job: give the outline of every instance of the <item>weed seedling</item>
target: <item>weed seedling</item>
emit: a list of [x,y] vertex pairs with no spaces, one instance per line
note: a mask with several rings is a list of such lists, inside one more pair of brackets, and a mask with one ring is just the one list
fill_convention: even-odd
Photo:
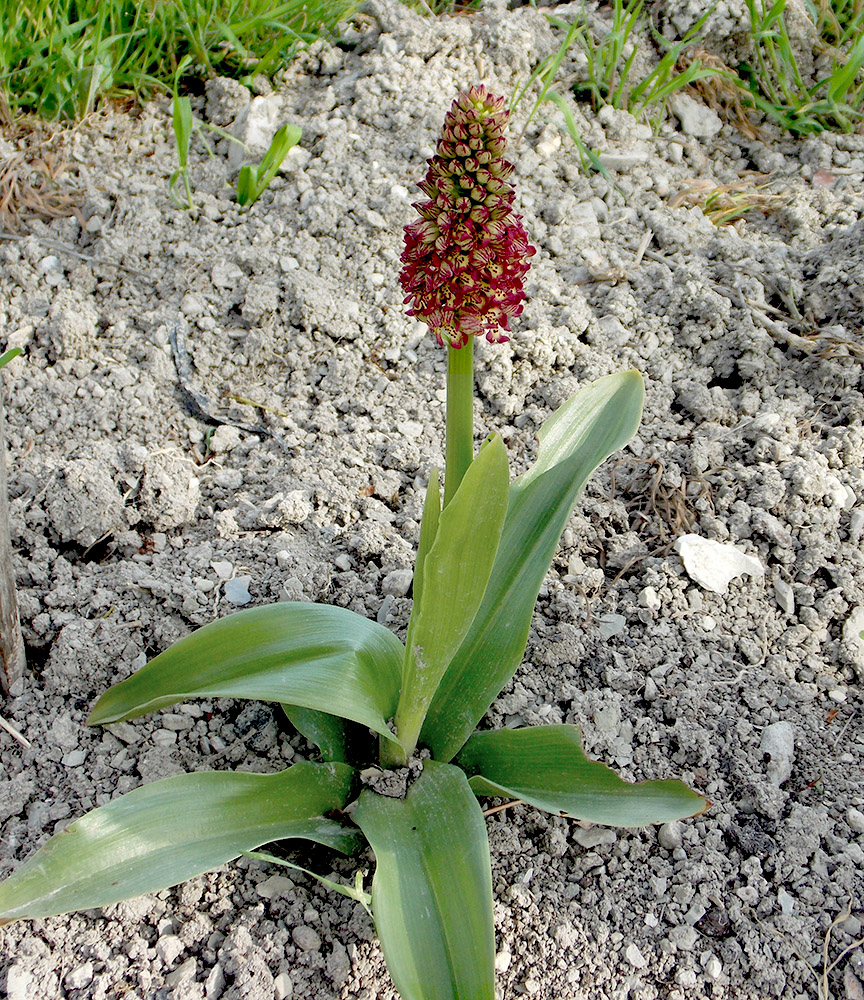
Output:
[[270,146],[258,165],[244,165],[240,171],[237,184],[237,200],[240,207],[249,207],[255,203],[271,182],[289,150],[301,140],[302,130],[295,126],[283,125],[275,134]]

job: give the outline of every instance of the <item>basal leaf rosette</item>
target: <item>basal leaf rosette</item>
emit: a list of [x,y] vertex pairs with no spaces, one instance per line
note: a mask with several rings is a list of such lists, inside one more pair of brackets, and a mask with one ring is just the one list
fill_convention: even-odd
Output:
[[411,306],[407,313],[425,321],[441,344],[461,349],[472,335],[485,336],[492,343],[506,341],[510,320],[521,314],[525,297],[523,282],[535,250],[528,241],[520,216],[513,211],[514,189],[508,182],[514,166],[503,158],[506,145],[504,132],[509,116],[502,97],[495,97],[482,84],[460,94],[447,114],[437,148],[420,188],[428,199],[414,204],[421,218],[406,226],[400,281]]

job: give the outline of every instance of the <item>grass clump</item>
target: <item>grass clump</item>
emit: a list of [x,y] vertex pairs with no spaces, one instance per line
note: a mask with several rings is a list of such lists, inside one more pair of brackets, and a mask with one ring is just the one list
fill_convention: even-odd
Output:
[[786,0],[775,0],[770,5],[764,0],[747,0],[755,56],[752,63],[744,63],[739,69],[742,87],[747,88],[753,105],[775,123],[794,134],[809,134],[827,130],[851,132],[859,128],[864,118],[864,4],[859,0],[823,0],[818,4],[808,3],[808,10],[817,38],[817,67],[824,66],[816,80],[807,79],[791,39],[786,19]]
[[357,0],[181,0],[102,0],[97,4],[81,0],[31,0],[26,4],[0,3],[0,107],[6,117],[31,112],[50,119],[81,119],[105,98],[132,97],[138,99],[157,88],[169,89],[181,62],[188,56],[190,75],[205,78],[222,75],[243,79],[259,74],[271,75],[285,65],[302,46],[320,38],[337,39],[339,23],[357,10]]

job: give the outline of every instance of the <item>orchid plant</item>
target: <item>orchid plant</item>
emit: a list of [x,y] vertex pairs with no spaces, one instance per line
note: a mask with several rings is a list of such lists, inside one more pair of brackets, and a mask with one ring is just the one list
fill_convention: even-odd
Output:
[[244,855],[279,861],[259,846],[303,838],[351,854],[370,846],[377,864],[369,896],[361,886],[324,882],[370,907],[393,982],[404,1000],[493,1000],[495,951],[489,847],[479,796],[517,800],[558,815],[629,828],[696,815],[708,803],[676,779],[630,783],[584,755],[576,725],[491,729],[477,726],[522,660],[538,593],[578,494],[592,471],[635,432],[642,409],[642,378],[633,371],[597,380],[562,405],[541,429],[536,463],[511,484],[502,437],[492,434],[474,456],[472,346],[476,335],[500,343],[524,302],[523,281],[534,251],[513,208],[512,165],[503,158],[507,117],[503,100],[477,85],[454,101],[421,189],[419,219],[406,227],[401,280],[412,314],[425,321],[448,352],[446,454],[443,505],[437,471],[431,471],[423,512],[413,586],[413,607],[404,644],[386,628],[340,607],[289,602],[240,611],[184,637],[99,698],[87,722],[92,725],[123,721],[196,697],[235,697],[278,702],[298,731],[319,747],[321,762],[301,762],[273,774],[214,771],[180,775],[144,785],[90,812],[51,839],[0,887],[0,923],[97,907],[174,885]]

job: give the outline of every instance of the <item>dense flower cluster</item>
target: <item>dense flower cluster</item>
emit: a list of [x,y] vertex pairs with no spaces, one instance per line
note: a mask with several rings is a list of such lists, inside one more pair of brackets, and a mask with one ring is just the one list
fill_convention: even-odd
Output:
[[427,323],[440,343],[462,348],[471,335],[485,335],[491,343],[505,341],[510,319],[521,314],[524,297],[523,281],[536,248],[529,245],[520,217],[513,211],[514,189],[507,181],[514,168],[503,158],[506,142],[503,135],[509,115],[502,97],[493,96],[482,84],[460,94],[446,116],[441,138],[420,188],[429,200],[414,204],[422,218],[406,226],[400,281],[411,306],[408,312]]

